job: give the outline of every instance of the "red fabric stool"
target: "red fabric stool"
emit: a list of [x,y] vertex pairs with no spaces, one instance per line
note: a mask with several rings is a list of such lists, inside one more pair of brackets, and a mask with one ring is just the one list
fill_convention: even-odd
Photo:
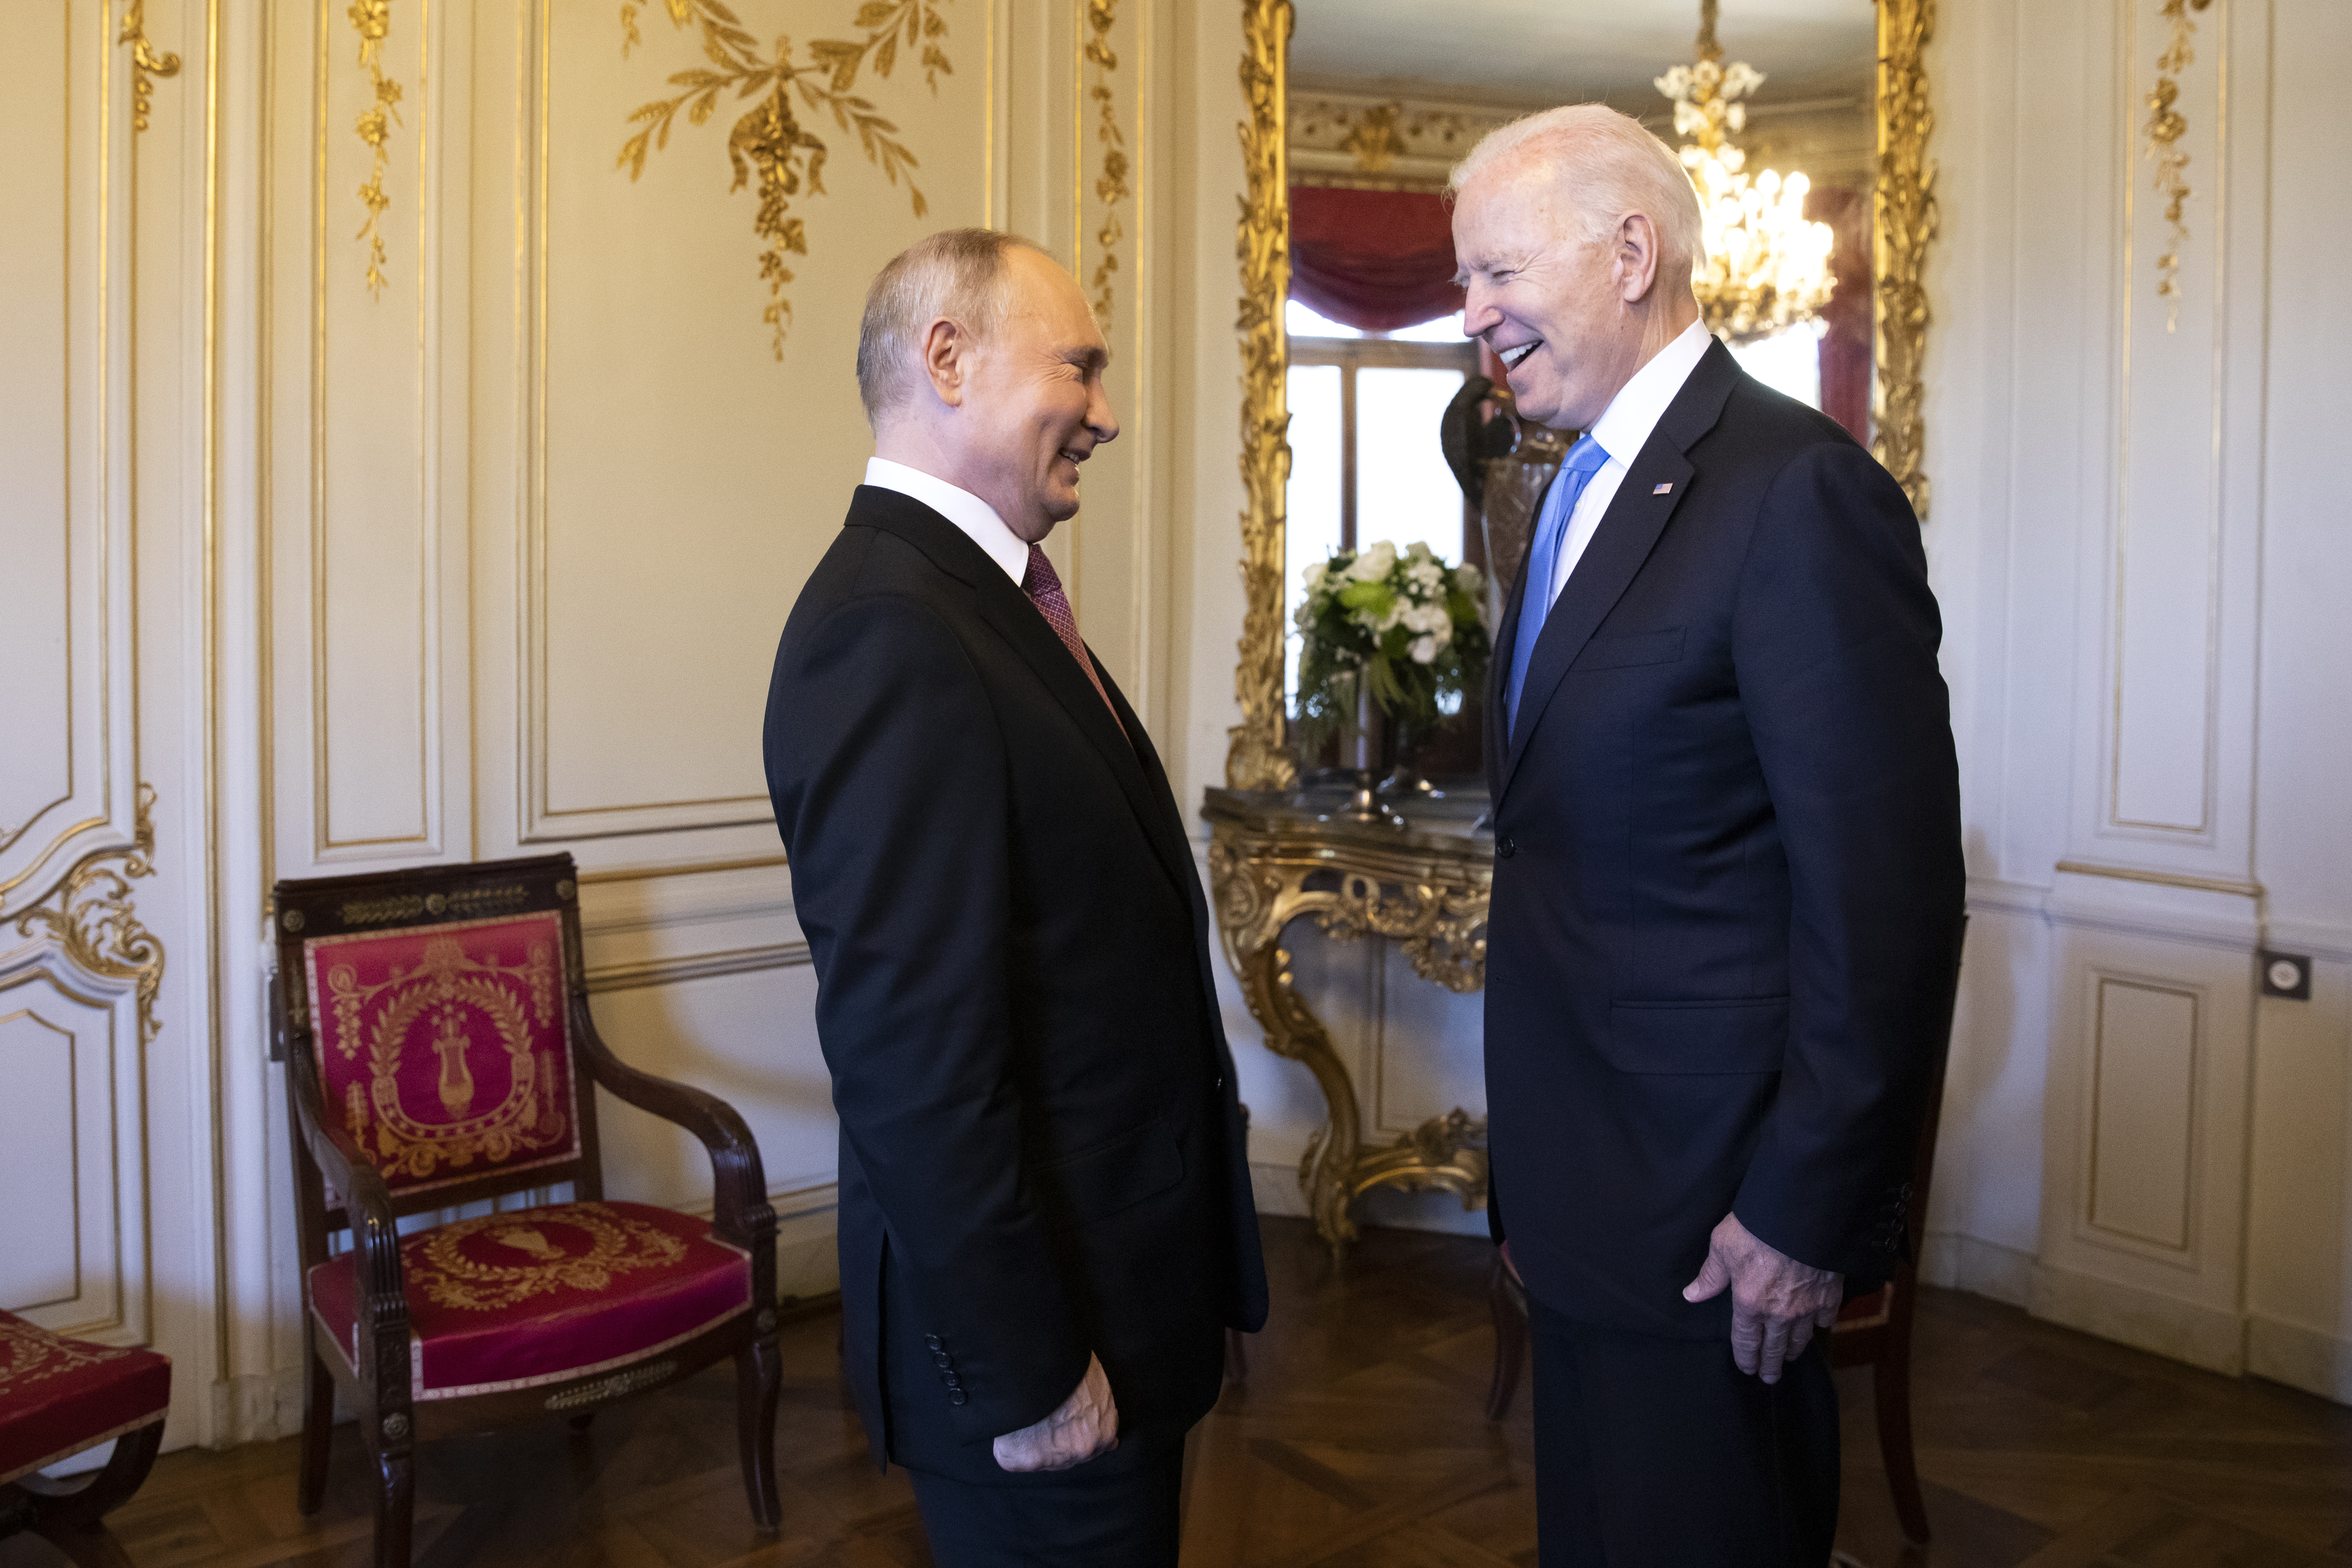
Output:
[[[106,1347],[58,1335],[5,1311],[0,1311],[0,1536],[30,1528],[53,1540],[79,1562],[128,1563],[99,1521],[142,1484],[159,1450],[169,1400],[171,1366],[168,1358],[144,1349]],[[48,1480],[37,1472],[112,1439],[117,1445],[107,1464],[93,1475],[64,1482]]]

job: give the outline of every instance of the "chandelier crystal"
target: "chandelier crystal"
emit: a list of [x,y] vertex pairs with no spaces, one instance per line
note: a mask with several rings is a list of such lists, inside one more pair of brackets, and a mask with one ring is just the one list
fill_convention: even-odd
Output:
[[1802,210],[1811,182],[1801,171],[1783,176],[1769,168],[1752,177],[1745,172],[1746,153],[1731,138],[1745,129],[1748,99],[1766,78],[1742,61],[1726,65],[1716,37],[1718,0],[1703,0],[1695,65],[1675,67],[1654,83],[1675,105],[1675,133],[1687,139],[1678,153],[1698,192],[1704,225],[1703,253],[1694,266],[1694,289],[1707,329],[1732,344],[1760,339],[1818,317],[1835,289],[1830,262],[1835,237],[1828,225],[1805,220]]

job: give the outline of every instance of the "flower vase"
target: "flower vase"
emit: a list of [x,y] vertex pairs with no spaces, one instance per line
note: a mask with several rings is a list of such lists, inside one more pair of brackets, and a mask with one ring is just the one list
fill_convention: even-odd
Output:
[[1352,797],[1339,814],[1354,820],[1396,822],[1396,816],[1381,798],[1378,782],[1381,754],[1381,728],[1385,717],[1372,695],[1368,678],[1360,672],[1355,679],[1354,712],[1341,736],[1341,762],[1350,772],[1353,786]]

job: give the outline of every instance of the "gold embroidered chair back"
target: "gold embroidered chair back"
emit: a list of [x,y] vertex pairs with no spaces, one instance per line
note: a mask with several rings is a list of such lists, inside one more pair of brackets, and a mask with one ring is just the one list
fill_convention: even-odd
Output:
[[[426,895],[351,900],[338,913],[356,929],[303,941],[301,981],[313,1021],[314,1058],[326,1106],[400,1198],[478,1179],[572,1163],[581,1152],[568,1023],[561,914],[553,909],[522,910],[529,889],[518,881],[504,889],[469,889],[475,908],[506,904],[519,911],[425,925],[366,926],[423,912]],[[447,910],[448,894],[429,895]]]

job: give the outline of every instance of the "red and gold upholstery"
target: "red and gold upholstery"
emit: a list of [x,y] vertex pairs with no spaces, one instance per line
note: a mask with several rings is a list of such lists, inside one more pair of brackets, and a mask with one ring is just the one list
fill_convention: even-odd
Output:
[[547,910],[508,917],[318,938],[303,943],[304,971],[326,1113],[338,1119],[396,1196],[473,1179],[570,1162],[580,1152],[569,1026],[561,972],[562,916]]
[[[605,1201],[549,1205],[462,1220],[403,1237],[401,1261],[411,1326],[411,1397],[423,1402],[547,1384],[645,1362],[751,1309],[752,1290],[749,1255],[713,1238],[709,1223],[649,1205]],[[320,1264],[310,1272],[311,1307],[320,1326],[350,1367],[358,1362],[352,1270],[348,1257]]]
[[0,1311],[0,1487],[100,1444],[164,1419],[169,1401],[171,1364],[167,1357],[143,1349],[107,1347],[55,1334],[5,1311]]

